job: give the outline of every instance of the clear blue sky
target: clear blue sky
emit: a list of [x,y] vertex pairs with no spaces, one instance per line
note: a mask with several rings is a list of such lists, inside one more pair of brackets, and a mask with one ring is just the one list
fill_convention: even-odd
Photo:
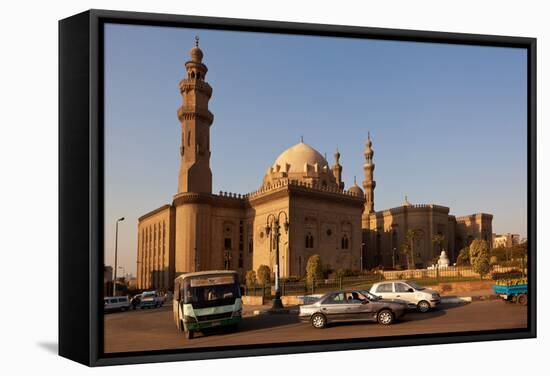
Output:
[[298,142],[300,138],[327,156],[331,165],[335,148],[339,147],[345,185],[351,187],[354,175],[361,184],[364,145],[369,129],[373,139],[376,187],[375,210],[399,206],[406,194],[412,203],[432,203],[449,206],[452,214],[459,216],[479,212],[493,213],[493,232],[526,234],[527,210],[527,110],[526,51],[518,49],[253,33],[107,24],[105,34],[105,246],[107,264],[113,264],[115,218],[127,217],[119,228],[119,263],[128,272],[136,273],[137,217],[170,201],[176,192],[179,163],[180,124],[175,111],[182,104],[177,83],[185,76],[184,64],[197,34],[209,71],[206,78],[214,90],[209,108],[215,117],[211,130],[213,190],[246,193],[258,189],[266,170],[282,151]]

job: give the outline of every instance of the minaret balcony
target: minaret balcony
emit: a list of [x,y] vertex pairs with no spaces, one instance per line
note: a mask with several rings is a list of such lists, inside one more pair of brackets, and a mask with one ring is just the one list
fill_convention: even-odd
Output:
[[202,92],[206,94],[209,99],[212,94],[212,87],[206,82],[202,80],[194,79],[185,79],[180,81],[180,93],[185,94],[191,91],[197,91]]
[[209,110],[195,107],[189,107],[181,106],[178,110],[178,118],[181,122],[185,120],[191,120],[200,119],[206,121],[210,126],[213,122],[214,116]]

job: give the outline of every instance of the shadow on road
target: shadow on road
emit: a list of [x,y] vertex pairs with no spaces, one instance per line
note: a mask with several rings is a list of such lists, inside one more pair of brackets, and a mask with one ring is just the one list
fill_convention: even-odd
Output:
[[[238,332],[241,333],[249,331],[255,331],[265,329],[270,329],[291,324],[299,323],[298,315],[292,314],[279,314],[267,315],[260,315],[243,318],[238,327]],[[202,334],[205,336],[224,334],[230,334],[236,332],[226,328],[209,328],[203,330]]]

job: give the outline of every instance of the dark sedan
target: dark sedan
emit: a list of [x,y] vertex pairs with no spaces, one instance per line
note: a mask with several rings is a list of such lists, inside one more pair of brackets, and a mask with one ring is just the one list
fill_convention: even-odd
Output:
[[404,315],[407,309],[407,303],[399,300],[389,300],[383,299],[367,291],[359,290],[348,290],[328,293],[312,304],[300,306],[299,316],[301,321],[311,323],[314,328],[323,328],[328,324],[335,322],[358,321],[376,321],[383,325],[389,325]]

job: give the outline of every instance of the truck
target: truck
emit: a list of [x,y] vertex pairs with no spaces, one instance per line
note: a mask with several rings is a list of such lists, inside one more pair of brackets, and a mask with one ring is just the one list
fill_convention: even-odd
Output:
[[519,304],[523,305],[527,305],[528,299],[528,284],[526,279],[520,279],[518,280],[508,280],[498,281],[493,287],[493,291],[498,295],[505,301]]

